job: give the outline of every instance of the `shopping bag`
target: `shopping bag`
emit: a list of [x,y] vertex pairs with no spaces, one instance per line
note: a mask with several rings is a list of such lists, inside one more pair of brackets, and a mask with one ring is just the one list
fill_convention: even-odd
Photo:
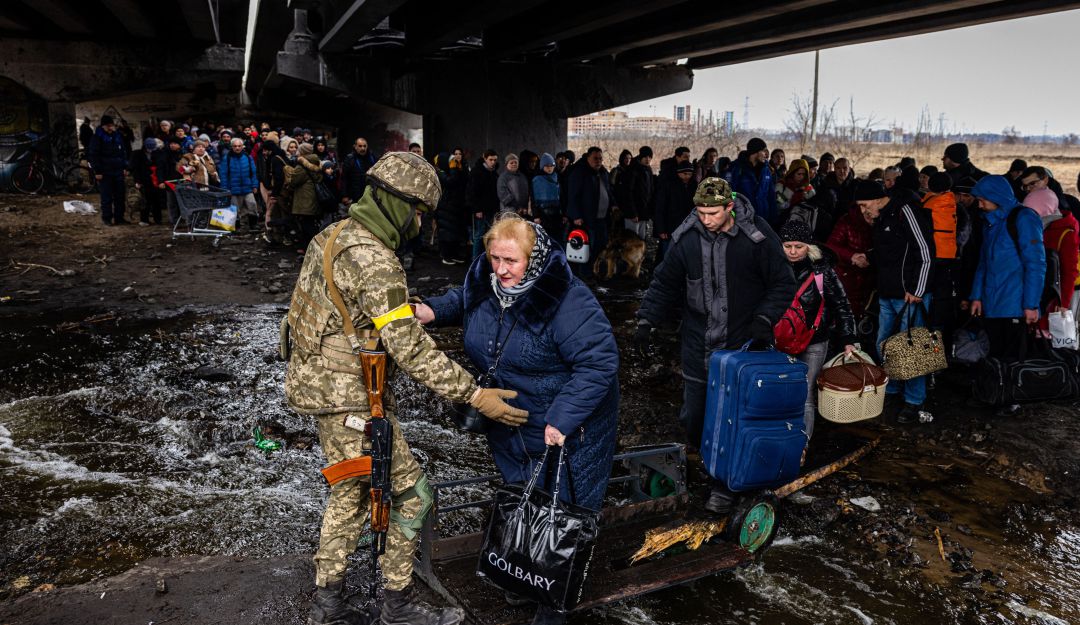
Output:
[[225,208],[214,209],[211,214],[210,225],[220,229],[232,232],[236,230],[237,210],[233,205]]
[[1077,349],[1078,345],[1077,338],[1077,326],[1073,311],[1069,309],[1062,309],[1048,314],[1049,332],[1051,336],[1053,348],[1073,349]]
[[598,532],[599,512],[587,508],[559,501],[559,484],[565,461],[565,447],[560,447],[554,485],[554,492],[550,494],[535,487],[537,479],[547,463],[550,446],[525,486],[507,485],[497,490],[479,559],[476,573],[504,590],[530,599],[561,612],[570,611],[580,602]]

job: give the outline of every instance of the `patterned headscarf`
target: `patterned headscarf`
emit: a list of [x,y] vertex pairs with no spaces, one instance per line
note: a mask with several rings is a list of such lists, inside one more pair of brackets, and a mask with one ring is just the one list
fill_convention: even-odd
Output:
[[552,247],[552,240],[540,225],[528,221],[528,224],[534,229],[536,241],[530,253],[528,266],[522,279],[518,284],[510,287],[503,287],[499,282],[498,278],[493,271],[490,275],[492,287],[502,309],[508,308],[514,304],[517,299],[531,288],[541,275],[547,263],[548,257]]

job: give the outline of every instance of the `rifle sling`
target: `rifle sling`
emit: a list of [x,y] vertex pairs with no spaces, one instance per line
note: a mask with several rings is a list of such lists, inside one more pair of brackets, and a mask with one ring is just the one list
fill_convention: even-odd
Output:
[[363,347],[372,351],[377,350],[378,338],[377,332],[372,332],[364,343],[358,337],[354,323],[339,290],[336,286],[333,275],[334,246],[338,237],[350,220],[344,219],[335,226],[323,248],[323,261],[322,266],[324,279],[326,283],[329,296],[342,319],[343,332],[354,353],[358,353]]
[[366,455],[360,457],[348,459],[334,464],[321,470],[324,477],[331,487],[347,479],[370,476],[372,471],[372,457]]

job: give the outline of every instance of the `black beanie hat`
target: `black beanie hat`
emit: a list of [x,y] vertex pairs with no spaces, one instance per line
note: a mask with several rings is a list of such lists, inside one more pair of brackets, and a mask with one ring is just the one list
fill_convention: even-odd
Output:
[[945,149],[944,156],[947,157],[954,162],[960,164],[967,162],[969,158],[969,153],[968,146],[964,143],[955,143],[950,145]]
[[813,233],[811,227],[805,222],[793,219],[785,223],[781,228],[779,234],[782,242],[800,242],[808,244],[812,244]]
[[830,162],[834,162],[835,160],[834,156],[830,152],[826,152],[821,155],[820,160],[822,163],[827,161]]
[[1026,170],[1028,166],[1025,160],[1021,159],[1015,159],[1011,164],[1009,170],[1010,172],[1015,171],[1021,171]]
[[109,125],[115,123],[114,119],[111,115],[105,114],[101,116],[100,125],[102,126]]
[[918,172],[923,175],[932,176],[939,171],[937,167],[932,165],[926,165]]
[[977,181],[973,178],[969,176],[965,176],[958,181],[952,188],[953,192],[970,194]]
[[746,150],[748,154],[756,153],[767,149],[766,142],[762,139],[758,137],[754,137],[748,141],[747,145]]
[[675,169],[675,173],[688,172],[693,172],[694,168],[693,164],[689,161],[685,161],[678,164]]
[[952,178],[946,172],[939,172],[930,176],[928,184],[928,187],[931,192],[938,193],[943,193],[949,191],[952,187]]
[[859,201],[874,200],[887,197],[886,191],[880,182],[869,180],[860,180],[855,188],[854,195],[854,201]]

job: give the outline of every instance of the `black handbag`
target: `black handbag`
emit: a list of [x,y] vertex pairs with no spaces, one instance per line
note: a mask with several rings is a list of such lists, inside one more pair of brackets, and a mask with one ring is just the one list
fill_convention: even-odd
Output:
[[1036,338],[1028,331],[1021,343],[1019,357],[989,357],[982,360],[976,367],[973,389],[976,397],[982,401],[997,406],[1070,398],[1076,395],[1078,380],[1070,368],[1070,364],[1053,352],[1045,339]]
[[[580,506],[559,501],[559,484],[565,461],[565,447],[560,447],[552,494],[536,488],[536,481],[547,463],[551,447],[544,453],[527,485],[506,485],[496,492],[490,520],[486,529],[476,573],[504,590],[534,600],[538,603],[561,612],[572,610],[580,603],[599,528],[599,512]],[[573,495],[572,479],[568,480]]]
[[315,189],[317,201],[320,206],[337,203],[337,198],[327,186],[323,180],[316,181],[310,171],[305,168],[304,170],[307,176],[312,183]]
[[[467,403],[456,403],[451,406],[451,418],[458,427],[466,431],[481,434],[486,433],[490,426],[490,420],[482,414],[479,410]],[[498,365],[511,333],[517,325],[518,317],[515,317],[514,321],[500,345],[488,370],[477,378],[477,385],[481,388],[490,388],[495,380],[494,376]]]

